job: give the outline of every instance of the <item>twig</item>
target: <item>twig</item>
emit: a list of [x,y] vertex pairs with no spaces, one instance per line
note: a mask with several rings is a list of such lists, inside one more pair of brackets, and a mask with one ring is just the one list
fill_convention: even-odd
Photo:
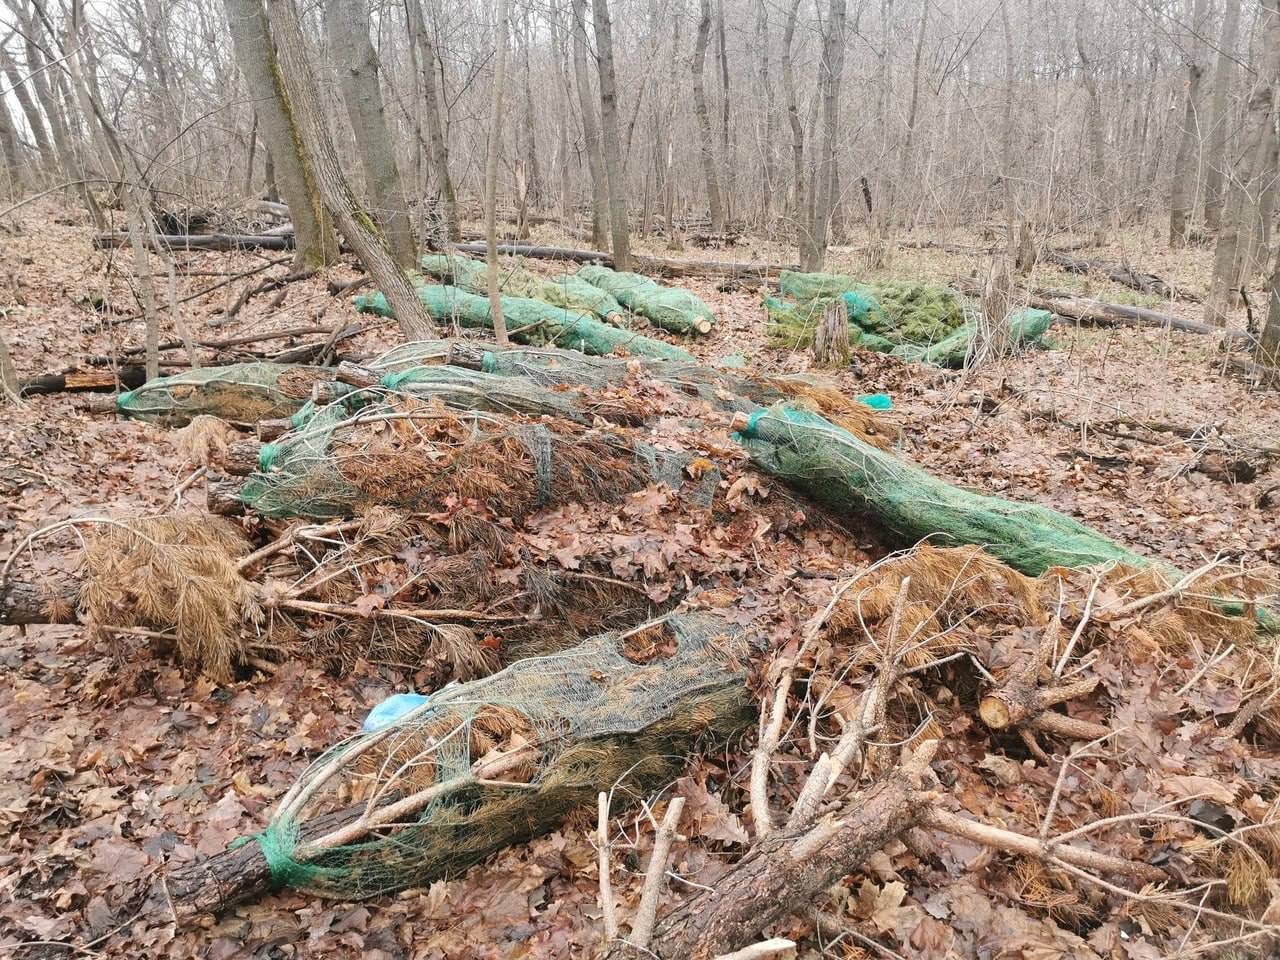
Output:
[[654,846],[646,872],[641,900],[636,912],[628,941],[633,947],[643,950],[647,949],[652,938],[659,897],[670,857],[677,824],[685,804],[685,797],[674,797],[668,805],[668,809],[656,836]]
[[609,795],[607,791],[601,791],[598,795],[598,815],[597,836],[599,883],[606,946],[618,937],[618,926],[616,908],[612,892],[609,832]]

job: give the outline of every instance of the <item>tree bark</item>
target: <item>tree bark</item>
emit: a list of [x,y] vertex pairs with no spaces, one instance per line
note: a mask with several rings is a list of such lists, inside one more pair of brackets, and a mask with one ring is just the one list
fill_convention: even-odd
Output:
[[457,242],[461,237],[461,225],[457,204],[455,188],[450,171],[448,145],[442,128],[443,120],[440,108],[440,92],[437,86],[435,74],[437,59],[434,43],[429,35],[419,0],[406,0],[407,14],[411,32],[420,52],[424,108],[433,167],[439,182],[446,232],[449,240]]
[[385,296],[403,333],[410,339],[426,339],[434,334],[435,328],[406,274],[399,268],[384,235],[357,200],[343,173],[319,102],[293,0],[268,0],[268,20],[271,25],[279,58],[277,72],[284,95],[283,101],[295,120],[299,151],[314,172],[316,186],[325,206],[334,217],[343,235]]
[[1271,367],[1280,368],[1280,254],[1278,254],[1270,279],[1267,317],[1260,338],[1255,357],[1259,363]]
[[592,194],[592,245],[600,249],[607,244],[605,224],[608,218],[608,191],[603,163],[599,130],[597,123],[597,108],[593,100],[587,68],[586,0],[572,0],[572,57],[576,91],[582,118],[584,144],[590,173]]
[[809,269],[818,270],[822,268],[827,248],[830,225],[835,203],[836,144],[840,119],[840,101],[844,59],[846,7],[845,0],[830,0],[822,55],[819,66],[819,87],[821,91],[823,118],[823,139],[821,156],[817,165],[814,185],[815,199]]
[[1227,202],[1215,251],[1213,272],[1205,314],[1206,322],[1221,327],[1227,324],[1229,306],[1242,278],[1238,274],[1243,253],[1260,210],[1273,133],[1273,106],[1277,81],[1280,77],[1280,0],[1264,0],[1262,5],[1264,20],[1262,50],[1255,82],[1248,97],[1240,151],[1231,173]]
[[[822,821],[803,838],[779,834],[764,838],[710,890],[703,890],[676,907],[657,923],[649,948],[659,960],[707,960],[755,942],[763,930],[793,914],[804,913],[815,897],[922,818],[933,797],[899,772],[853,797],[841,810]],[[606,954],[607,960],[638,956],[620,940]]]
[[315,172],[301,148],[298,123],[284,88],[284,79],[261,0],[223,0],[237,62],[244,77],[261,124],[262,137],[270,156],[272,173],[285,202],[289,205],[296,239],[295,267],[320,267],[337,259],[338,249],[330,217],[320,197]]
[[1188,75],[1182,127],[1174,162],[1170,203],[1169,244],[1174,247],[1182,246],[1185,242],[1187,220],[1194,199],[1197,165],[1195,155],[1195,145],[1198,138],[1198,115],[1199,93],[1204,70],[1199,58],[1201,45],[1199,34],[1207,4],[1206,0],[1195,0],[1187,65]]
[[488,297],[495,336],[499,344],[507,344],[509,340],[503,313],[499,276],[496,213],[497,170],[502,130],[503,90],[505,79],[509,25],[509,0],[498,0],[496,30],[496,48],[489,131],[485,172],[485,197],[486,249]]
[[699,154],[705,181],[712,232],[721,233],[725,228],[725,216],[714,152],[712,131],[709,118],[704,77],[706,55],[711,29],[711,13],[710,0],[700,0],[700,16],[691,67],[694,110],[699,132]]
[[1108,198],[1104,179],[1105,169],[1104,146],[1105,142],[1104,117],[1100,92],[1094,72],[1094,67],[1086,51],[1084,36],[1084,24],[1087,11],[1081,7],[1075,23],[1075,41],[1081,69],[1081,78],[1089,97],[1090,105],[1086,119],[1089,146],[1090,166],[1092,177],[1092,186],[1098,197],[1098,209],[1095,215],[1094,239],[1095,245],[1103,245],[1106,233],[1104,223]]
[[1228,96],[1234,80],[1235,68],[1233,57],[1240,16],[1241,0],[1226,0],[1222,30],[1218,45],[1218,55],[1214,72],[1212,98],[1208,119],[1209,140],[1205,153],[1205,167],[1204,218],[1206,228],[1213,231],[1219,230],[1226,193],[1224,189],[1224,167],[1226,155],[1227,134],[1230,123]]
[[808,214],[808,206],[805,193],[804,162],[804,131],[799,114],[792,53],[800,0],[794,0],[789,8],[784,28],[782,62],[784,90],[787,102],[787,114],[792,136],[792,160],[793,198],[792,217],[796,227],[797,243],[800,259],[807,262],[806,252],[812,247],[812,221]]
[[373,205],[395,261],[405,270],[416,269],[416,251],[403,185],[386,119],[379,82],[380,64],[370,36],[369,12],[365,0],[324,0],[324,22],[343,97],[356,141],[356,151],[363,165]]
[[613,51],[612,28],[607,0],[593,0],[593,22],[596,44],[600,88],[602,132],[602,154],[608,186],[613,256],[616,270],[625,271],[630,270],[630,257],[625,174],[621,152],[618,124],[616,77]]

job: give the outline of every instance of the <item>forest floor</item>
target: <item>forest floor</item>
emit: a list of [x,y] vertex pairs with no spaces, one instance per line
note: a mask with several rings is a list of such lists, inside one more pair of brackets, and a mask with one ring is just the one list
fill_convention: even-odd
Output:
[[[584,821],[496,857],[460,878],[365,904],[337,904],[286,892],[229,913],[208,929],[176,934],[171,927],[134,924],[120,907],[176,853],[213,853],[262,826],[273,802],[317,753],[358,728],[368,709],[409,681],[391,668],[366,666],[340,680],[299,664],[227,686],[185,675],[137,641],[109,644],[78,627],[4,628],[0,652],[0,823],[10,838],[0,850],[0,951],[26,957],[110,954],[135,956],[444,958],[589,956],[599,938],[593,847]],[[1189,569],[1220,553],[1257,565],[1280,563],[1280,396],[1251,386],[1224,370],[1224,356],[1209,337],[1131,328],[1053,327],[1051,347],[971,371],[942,371],[859,351],[852,367],[833,375],[852,394],[888,392],[901,454],[952,483],[1056,508],[1147,554]],[[0,433],[0,554],[7,554],[36,528],[67,517],[138,514],[167,508],[192,469],[163,429],[86,412],[80,396],[59,393],[8,407]],[[140,323],[93,324],[138,309],[127,251],[94,251],[88,230],[49,205],[24,210],[22,232],[0,243],[0,322],[22,378],[59,370],[140,342]],[[368,355],[399,340],[393,322],[358,315],[325,287],[357,276],[348,266],[290,285],[281,304],[262,294],[216,332],[207,326],[255,277],[183,303],[182,313],[199,338],[360,321],[369,329],[343,346],[348,355]],[[806,354],[773,349],[766,339],[758,291],[745,287],[723,292],[713,280],[688,280],[720,317],[714,334],[693,348],[708,360],[735,354],[762,369],[794,371],[808,367]],[[1170,251],[1147,235],[1076,255],[1121,260],[1203,293],[1212,250]],[[985,269],[985,256],[932,249],[903,249],[883,276],[944,281]],[[1196,304],[1159,302],[1107,281],[1040,266],[1034,284],[1199,318]],[[276,254],[177,254],[176,295],[184,297]],[[780,245],[745,240],[727,251],[684,251],[689,259],[789,259]],[[829,270],[860,273],[857,252],[835,252]],[[1048,957],[1076,949],[1035,926]],[[55,577],[64,559],[37,553],[37,565]],[[912,956],[943,956],[914,941],[896,948]],[[182,498],[185,509],[203,508],[198,485]],[[879,861],[867,875],[885,881],[893,867]],[[638,244],[645,252],[673,256],[657,240]],[[637,864],[631,861],[622,888],[634,890]],[[742,828],[725,808],[724,836]]]

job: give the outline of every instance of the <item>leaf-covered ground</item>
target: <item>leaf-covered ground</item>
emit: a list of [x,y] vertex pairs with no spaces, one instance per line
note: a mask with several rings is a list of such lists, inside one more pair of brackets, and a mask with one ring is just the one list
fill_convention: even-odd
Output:
[[[102,642],[78,627],[4,628],[0,706],[0,819],[8,839],[0,853],[0,949],[30,958],[102,953],[123,956],[444,958],[589,956],[600,942],[595,862],[588,817],[431,888],[361,904],[330,903],[287,892],[237,909],[206,929],[182,931],[133,918],[139,891],[160,878],[165,864],[221,851],[231,840],[261,828],[273,804],[312,757],[358,727],[369,708],[413,679],[389,668],[363,665],[340,680],[300,663],[222,687],[182,672],[138,638]],[[1137,330],[1054,327],[1052,348],[968,373],[940,371],[863,353],[836,378],[850,394],[888,392],[901,453],[954,483],[1057,508],[1152,556],[1191,569],[1220,552],[1256,565],[1280,561],[1280,398],[1232,378],[1208,337]],[[990,867],[990,853],[957,841],[927,869],[910,847],[897,843],[845,881],[847,921],[900,956],[1109,957],[1152,960],[1140,923],[1090,938],[1102,926],[1023,896]],[[0,438],[0,551],[7,554],[35,529],[68,517],[133,514],[166,509],[192,469],[164,430],[86,412],[80,398],[65,393],[7,408]],[[23,378],[58,370],[140,342],[140,325],[97,323],[138,309],[126,252],[92,250],[86,228],[58,223],[58,210],[26,211],[24,232],[0,245],[4,335]],[[715,883],[747,836],[744,764],[733,755],[703,760],[672,789],[688,798],[686,836],[675,861],[672,894]],[[356,276],[344,267],[288,286],[283,304],[263,293],[226,326],[207,327],[253,280],[237,281],[179,308],[199,339],[358,320],[370,329],[345,347],[354,356],[397,342],[392,323],[359,316],[325,287]],[[686,282],[716,309],[720,326],[694,349],[711,360],[735,354],[761,369],[804,370],[808,358],[769,347],[757,293],[748,287],[723,292],[712,279]],[[261,262],[255,254],[177,254],[180,298]],[[609,536],[608,514],[574,510],[543,519],[547,553],[572,563],[574,538]],[[1135,242],[1102,255],[1166,274],[1207,275],[1204,251],[1174,254]],[[1129,719],[1149,748],[1135,757],[1178,754],[1172,725],[1182,705],[1161,701]],[[902,251],[892,274],[942,280],[970,272],[976,258],[930,251]],[[1022,763],[968,780],[973,813],[1044,773]],[[615,886],[633,903],[651,834],[637,828],[638,847],[615,855]],[[1037,284],[1132,301],[1125,289],[1040,267]],[[658,544],[636,544],[641,563],[659,570],[685,562],[669,530]],[[849,570],[856,558],[830,555],[820,537],[805,543],[819,569]],[[55,579],[68,557],[36,546],[25,559]],[[1160,772],[1188,795],[1205,787],[1174,759]],[[715,257],[787,256],[774,244],[745,244]],[[819,590],[801,588],[781,603],[797,621]],[[1210,714],[1238,709],[1230,690],[1205,690]],[[829,956],[873,955],[846,939]],[[198,484],[181,501],[186,510],[203,508]],[[857,254],[837,255],[834,269],[857,270]],[[1193,318],[1193,304],[1160,305]]]

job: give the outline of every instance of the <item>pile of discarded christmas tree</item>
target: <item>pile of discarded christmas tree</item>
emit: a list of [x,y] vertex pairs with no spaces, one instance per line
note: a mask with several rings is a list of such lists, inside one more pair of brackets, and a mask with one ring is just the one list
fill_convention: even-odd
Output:
[[[1172,572],[1055,511],[955,489],[890,453],[891,433],[870,410],[811,379],[765,377],[682,362],[440,342],[413,345],[300,390],[281,388],[311,375],[281,371],[264,388],[293,395],[267,410],[269,442],[235,441],[211,414],[239,390],[232,370],[200,383],[149,385],[121,402],[124,410],[178,423],[194,459],[235,478],[211,485],[211,507],[247,515],[238,523],[198,514],[76,524],[85,542],[79,580],[49,592],[24,574],[23,549],[3,569],[5,620],[76,621],[170,647],[188,665],[222,679],[302,656],[342,671],[361,659],[401,665],[420,677],[420,696],[387,705],[359,735],[321,756],[282,797],[263,832],[219,856],[171,869],[164,894],[183,920],[287,885],[345,899],[385,894],[463,871],[496,850],[552,830],[604,793],[618,808],[674,781],[691,761],[743,749],[740,735],[755,729],[747,777],[723,774],[722,800],[751,827],[655,921],[683,801],[668,797],[638,907],[625,933],[616,916],[608,806],[602,812],[599,878],[608,953],[710,958],[774,938],[854,934],[914,955],[984,955],[988,930],[1078,955],[1110,956],[1139,940],[1150,955],[1227,941],[1261,949],[1277,934],[1271,903],[1280,875],[1276,669],[1267,637],[1276,622],[1260,601],[1275,588],[1225,564]],[[874,863],[874,874],[852,896],[830,899],[833,883]],[[885,553],[924,538],[949,546]],[[28,538],[27,547],[67,533],[64,525]],[[243,388],[263,391],[261,370]]]
[[764,293],[769,332],[774,341],[788,347],[809,346],[821,335],[822,321],[834,307],[847,323],[850,344],[914,361],[946,367],[964,367],[984,350],[985,341],[999,339],[999,349],[1039,345],[1053,320],[1050,311],[1015,307],[993,324],[983,323],[983,312],[957,291],[916,281],[893,281],[871,284],[844,275],[782,271],[779,277],[779,297]]

